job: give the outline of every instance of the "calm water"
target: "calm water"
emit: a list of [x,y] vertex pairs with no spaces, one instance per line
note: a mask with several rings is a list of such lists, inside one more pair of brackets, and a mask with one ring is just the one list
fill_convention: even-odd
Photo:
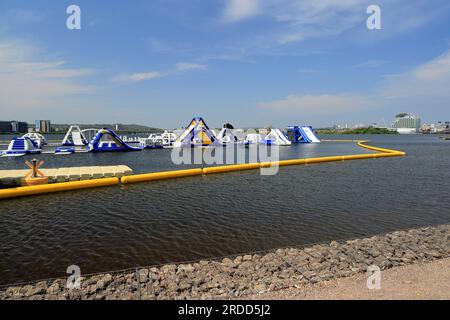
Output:
[[[379,159],[282,168],[277,176],[261,176],[258,171],[242,172],[140,184],[123,187],[111,187],[0,201],[0,284],[4,284],[65,275],[66,267],[73,264],[79,265],[83,273],[99,272],[132,267],[226,255],[292,245],[302,245],[335,239],[346,239],[413,227],[450,223],[450,141],[439,140],[436,136],[340,136],[327,138],[369,138],[374,145],[407,151],[408,157]],[[155,150],[136,153],[102,154],[80,154],[68,156],[41,155],[46,167],[126,164],[138,172],[160,171],[176,167],[170,161],[170,150]],[[281,148],[282,159],[369,152],[348,143],[323,143],[319,145],[301,145]],[[23,167],[23,159],[0,159],[0,169],[14,169]]]

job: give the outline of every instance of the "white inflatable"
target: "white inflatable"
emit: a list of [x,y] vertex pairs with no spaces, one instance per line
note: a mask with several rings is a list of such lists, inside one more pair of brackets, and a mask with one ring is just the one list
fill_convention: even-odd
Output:
[[226,144],[233,143],[237,143],[238,141],[237,137],[234,134],[231,129],[227,128],[223,128],[220,132],[217,137],[219,141],[220,142]]
[[280,129],[276,128],[271,130],[268,135],[264,138],[264,142],[267,144],[272,145],[277,145],[284,146],[291,145],[292,143]]
[[318,143],[322,142],[320,141],[312,130],[311,127],[305,126],[303,127],[301,127],[302,132],[304,133],[308,140],[312,143]]
[[26,139],[28,138],[32,140],[34,142],[38,149],[42,149],[42,147],[48,144],[46,138],[42,135],[38,133],[32,132],[33,133],[28,133],[21,137],[22,139]]
[[192,120],[189,125],[173,144],[174,147],[197,147],[218,146],[222,145],[218,140],[214,133],[212,132],[201,117],[197,117]]
[[65,146],[84,146],[88,145],[88,141],[87,140],[83,134],[79,126],[71,126],[68,131],[63,140],[62,145]]

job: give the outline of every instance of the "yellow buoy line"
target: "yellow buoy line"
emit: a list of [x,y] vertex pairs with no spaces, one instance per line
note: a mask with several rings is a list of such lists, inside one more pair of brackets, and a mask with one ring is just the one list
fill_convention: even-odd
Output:
[[183,170],[170,171],[124,176],[121,178],[106,178],[81,181],[59,183],[44,185],[22,187],[5,189],[0,190],[0,199],[19,197],[74,190],[85,189],[123,184],[129,184],[163,180],[195,176],[250,170],[280,166],[304,165],[318,163],[367,159],[373,158],[392,157],[405,156],[406,152],[370,146],[366,144],[369,141],[357,140],[325,140],[336,142],[356,142],[359,147],[378,152],[376,153],[348,155],[284,160],[273,162],[262,162],[211,167]]
[[1,189],[0,192],[0,199],[4,199],[11,198],[27,196],[58,192],[93,188],[106,186],[119,185],[119,179],[116,177],[112,178],[106,178],[81,181],[58,183],[42,185],[19,187],[15,188]]

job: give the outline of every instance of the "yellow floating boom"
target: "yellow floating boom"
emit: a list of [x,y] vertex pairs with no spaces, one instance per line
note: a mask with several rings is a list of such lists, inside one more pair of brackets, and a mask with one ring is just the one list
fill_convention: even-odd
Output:
[[151,173],[125,176],[121,178],[107,178],[82,181],[60,183],[7,189],[0,190],[0,199],[34,195],[48,193],[91,188],[114,185],[118,185],[119,181],[123,184],[128,184],[153,181],[172,179],[178,178],[230,172],[266,168],[274,166],[288,166],[341,161],[355,160],[376,158],[406,156],[405,152],[394,150],[370,146],[366,144],[369,141],[339,140],[339,142],[356,142],[359,147],[378,152],[378,153],[361,154],[297,159],[276,161],[274,162],[262,162],[202,168]]
[[359,147],[379,152],[379,153],[360,154],[352,155],[334,156],[311,158],[284,160],[272,162],[261,162],[246,164],[242,164],[222,166],[214,166],[201,169],[185,170],[180,170],[127,176],[121,179],[122,184],[128,184],[141,182],[145,182],[169,179],[181,177],[222,173],[266,168],[274,166],[285,166],[302,165],[318,163],[355,160],[385,157],[403,156],[407,154],[401,151],[400,151],[374,147],[366,145],[368,141],[352,140],[336,140],[339,142],[356,142]]
[[115,185],[119,185],[119,179],[116,177],[112,178],[108,178],[80,181],[59,183],[42,185],[21,187],[16,188],[2,189],[0,191],[0,199],[4,199],[18,197],[58,192],[65,191],[84,189]]
[[225,172],[240,171],[248,170],[257,169],[261,168],[261,163],[252,163],[248,164],[239,164],[235,165],[219,166],[204,168],[203,169],[203,174],[225,173]]
[[152,181],[161,180],[192,176],[201,175],[203,174],[202,169],[197,169],[181,170],[161,172],[143,174],[126,176],[121,178],[121,182],[124,184],[127,184]]

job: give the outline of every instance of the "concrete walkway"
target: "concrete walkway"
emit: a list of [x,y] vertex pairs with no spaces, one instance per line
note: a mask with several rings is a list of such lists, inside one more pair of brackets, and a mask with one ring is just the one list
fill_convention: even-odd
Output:
[[307,285],[296,288],[265,293],[249,297],[249,299],[288,300],[328,300],[332,299],[345,300],[353,299],[374,300],[380,299],[387,300],[397,300],[450,299],[450,259],[443,259],[428,263],[404,266],[382,271],[381,276],[381,290],[368,290],[366,284],[368,275],[363,274],[347,278],[342,278],[324,282],[313,285]]
[[[39,170],[49,178],[49,183],[57,183],[64,182],[85,180],[115,177],[119,177],[132,174],[133,170],[127,166],[123,165],[119,165],[115,166],[101,166],[79,167],[73,167],[52,169],[44,168]],[[21,186],[21,181],[23,178],[30,170],[0,170],[0,188],[15,187]]]

